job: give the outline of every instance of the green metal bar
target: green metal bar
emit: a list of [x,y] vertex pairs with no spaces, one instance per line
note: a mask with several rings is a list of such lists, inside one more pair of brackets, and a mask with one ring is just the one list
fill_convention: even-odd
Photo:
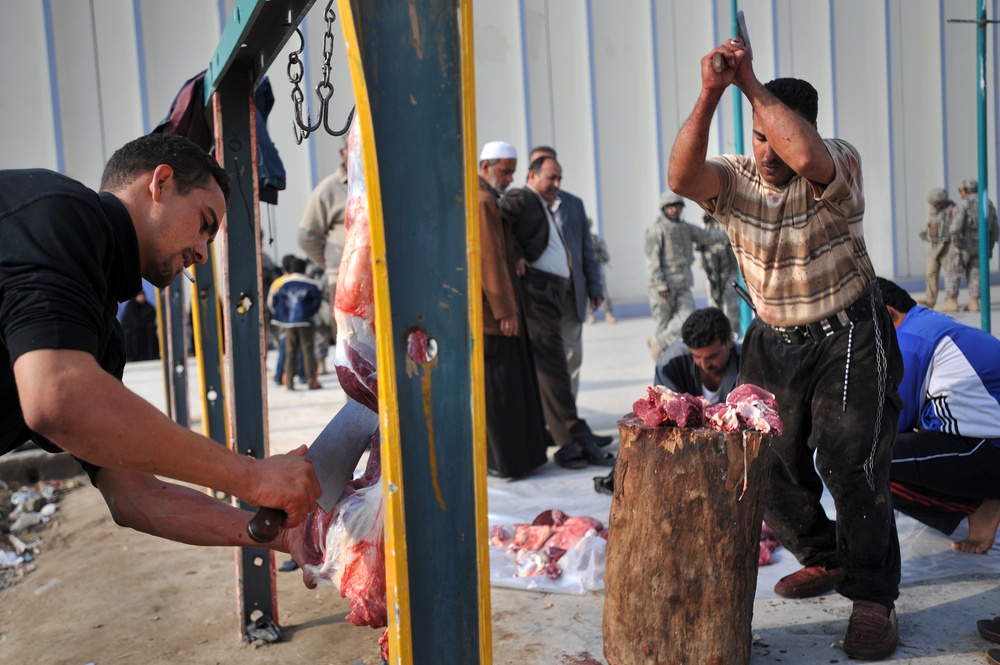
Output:
[[[371,109],[381,193],[392,330],[378,333],[393,335],[396,367],[406,367],[407,331],[419,326],[437,341],[437,364],[421,376],[399,373],[394,389],[398,404],[402,478],[412,649],[401,648],[414,663],[480,663],[479,628],[480,617],[473,453],[473,414],[470,382],[472,353],[469,309],[463,117],[459,0],[355,0],[354,19]],[[399,164],[419,165],[419,169],[399,168]]]
[[[198,362],[201,390],[202,422],[205,435],[223,445],[228,445],[222,367],[222,356],[220,351],[221,327],[221,314],[214,270],[215,262],[215,251],[212,245],[208,249],[209,258],[207,264],[195,268],[196,283],[194,288],[195,296],[192,300],[193,323],[195,327],[195,354]],[[214,495],[221,500],[230,501],[230,496],[215,490]]]
[[230,69],[238,63],[252,72],[252,90],[256,87],[295,29],[316,0],[237,0],[221,36],[218,46],[209,63],[204,82],[205,100],[206,106]]
[[[742,102],[743,96],[738,88],[733,87],[734,127],[734,146],[736,154],[745,154],[744,141],[744,130],[742,110]],[[741,299],[740,308],[741,330],[737,331],[741,338],[753,320],[753,314],[750,305]],[[737,14],[738,10],[738,0],[731,0],[730,4],[731,22],[731,35],[738,34]],[[741,272],[737,269],[737,278],[740,286],[746,288]]]
[[[224,243],[226,250],[224,265],[227,286],[224,303],[228,369],[225,393],[228,404],[229,431],[235,452],[259,459],[267,456],[267,404],[264,392],[265,368],[264,328],[260,244],[259,203],[255,195],[255,186],[258,177],[253,103],[254,73],[250,64],[235,63],[218,86],[220,112],[216,114],[217,155],[230,176],[232,192],[227,211]],[[265,548],[246,547],[240,549],[238,574],[240,589],[241,630],[245,635],[247,623],[260,616],[278,623],[273,553]],[[240,501],[239,506],[249,509],[255,508]]]
[[986,0],[980,0],[977,31],[977,76],[978,154],[978,214],[980,281],[980,298],[981,326],[984,331],[991,332],[990,275],[989,257],[988,198],[987,133],[986,84]]
[[166,367],[168,371],[169,399],[169,412],[174,421],[185,427],[189,427],[190,421],[188,406],[187,372],[186,321],[184,314],[183,289],[187,281],[182,275],[178,275],[167,289],[163,291],[165,306],[166,325],[165,332]]

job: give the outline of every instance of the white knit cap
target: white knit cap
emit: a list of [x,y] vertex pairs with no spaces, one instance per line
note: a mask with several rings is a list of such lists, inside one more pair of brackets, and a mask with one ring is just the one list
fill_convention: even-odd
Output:
[[516,149],[512,144],[502,141],[492,141],[484,145],[480,157],[480,161],[499,159],[517,159],[517,154]]

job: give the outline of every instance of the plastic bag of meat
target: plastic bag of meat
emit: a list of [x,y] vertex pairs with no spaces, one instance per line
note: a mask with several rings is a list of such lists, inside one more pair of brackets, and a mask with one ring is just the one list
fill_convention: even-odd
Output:
[[375,338],[374,301],[370,230],[367,205],[367,189],[364,175],[362,146],[358,122],[352,124],[348,139],[348,200],[345,212],[345,245],[340,264],[337,287],[333,308],[334,317],[337,323],[338,339],[334,360],[339,381],[346,393],[357,401],[377,412],[376,343]]
[[490,532],[491,584],[500,587],[582,595],[588,591],[598,591],[604,588],[607,530],[600,521],[587,516],[571,517],[556,508],[539,514],[531,524],[495,525]]
[[350,601],[351,611],[345,619],[354,625],[378,628],[387,626],[385,574],[385,557],[383,531],[384,515],[382,498],[378,435],[372,441],[372,451],[364,476],[350,482],[343,497],[328,516],[317,510],[310,514],[307,524],[315,552],[311,558],[319,564],[307,564],[306,568],[317,583],[336,585],[342,596]]

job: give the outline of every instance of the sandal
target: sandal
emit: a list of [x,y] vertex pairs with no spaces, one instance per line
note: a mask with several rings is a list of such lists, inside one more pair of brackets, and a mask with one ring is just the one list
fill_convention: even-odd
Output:
[[993,642],[1000,643],[1000,615],[991,620],[989,619],[981,620],[977,621],[977,629],[981,636]]
[[572,442],[556,450],[554,454],[554,460],[559,466],[569,469],[584,469],[588,464],[588,460],[579,444]]

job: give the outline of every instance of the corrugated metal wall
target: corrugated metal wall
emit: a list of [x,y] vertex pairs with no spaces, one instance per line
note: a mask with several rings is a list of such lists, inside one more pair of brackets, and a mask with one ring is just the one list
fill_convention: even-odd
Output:
[[[564,166],[564,186],[581,197],[613,254],[609,285],[616,303],[644,305],[646,280],[642,251],[643,230],[653,221],[674,136],[692,107],[700,85],[699,58],[730,33],[730,1],[644,0],[474,0],[478,144],[499,138],[513,142],[524,156],[531,145],[552,144]],[[867,197],[866,235],[877,271],[901,279],[919,279],[924,273],[923,246],[916,234],[926,220],[926,191],[944,185],[957,198],[957,182],[977,174],[975,25],[948,23],[949,18],[975,19],[979,2],[966,0],[745,0],[739,4],[746,13],[759,79],[792,76],[809,79],[820,92],[820,133],[852,141],[862,153]],[[103,163],[113,150],[162,119],[182,82],[205,67],[233,3],[229,0],[0,0],[0,168],[39,166],[61,170],[96,187]],[[264,207],[265,245],[274,257],[299,250],[295,240],[298,220],[312,186],[337,166],[339,140],[318,133],[300,146],[294,140],[286,54],[298,44],[294,38],[269,71],[277,102],[267,125],[289,175],[277,207]],[[997,199],[997,27],[988,27],[989,170],[991,199]],[[307,83],[314,86],[320,74],[325,0],[317,0],[306,22]],[[338,23],[335,32],[333,125],[348,114],[352,96]],[[716,153],[734,150],[733,101],[729,94],[720,105],[710,144]],[[749,151],[752,116],[743,103],[744,145]],[[686,218],[697,223],[700,211],[689,205]],[[515,182],[522,183],[527,169],[522,158]],[[988,16],[996,18],[998,0],[988,1]],[[315,107],[315,95],[307,88],[307,100]],[[699,290],[705,281],[696,269]]]

